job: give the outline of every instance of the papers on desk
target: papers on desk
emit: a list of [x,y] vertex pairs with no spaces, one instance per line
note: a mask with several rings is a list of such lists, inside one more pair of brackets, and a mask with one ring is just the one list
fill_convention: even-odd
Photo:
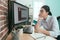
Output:
[[41,33],[33,33],[35,34],[31,34],[32,38],[34,38],[36,40],[55,40],[55,39],[49,36],[47,36]]
[[35,39],[43,39],[47,36],[41,33],[35,33],[30,35]]
[[57,40],[53,38],[54,37],[46,36],[47,37],[43,40]]

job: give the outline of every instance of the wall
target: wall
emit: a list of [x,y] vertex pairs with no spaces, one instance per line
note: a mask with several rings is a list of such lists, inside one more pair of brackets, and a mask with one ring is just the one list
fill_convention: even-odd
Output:
[[18,2],[22,4],[27,6],[32,5],[33,0],[16,0],[16,2]]
[[8,28],[7,24],[8,24],[7,20],[8,12],[8,0],[0,0],[0,40],[5,40],[5,39],[7,36],[8,32]]
[[45,3],[50,6],[50,7],[52,14],[52,15],[58,17],[56,16],[60,16],[60,0],[45,0]]

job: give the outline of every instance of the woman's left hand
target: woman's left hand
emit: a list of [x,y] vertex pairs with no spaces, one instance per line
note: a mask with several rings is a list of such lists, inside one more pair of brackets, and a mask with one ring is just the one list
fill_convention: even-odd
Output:
[[40,30],[42,29],[38,26],[35,27],[35,32],[40,33],[38,32],[42,32]]

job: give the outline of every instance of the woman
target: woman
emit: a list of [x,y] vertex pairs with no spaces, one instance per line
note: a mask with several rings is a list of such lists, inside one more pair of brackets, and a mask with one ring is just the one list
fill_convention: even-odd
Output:
[[[59,33],[59,28],[57,20],[55,17],[51,16],[53,14],[51,14],[49,6],[45,5],[43,6],[42,7],[40,11],[38,21],[36,25],[35,26],[35,31],[39,33],[44,33],[42,34],[48,35],[53,37],[57,37]],[[44,28],[43,30],[41,27],[41,26]]]

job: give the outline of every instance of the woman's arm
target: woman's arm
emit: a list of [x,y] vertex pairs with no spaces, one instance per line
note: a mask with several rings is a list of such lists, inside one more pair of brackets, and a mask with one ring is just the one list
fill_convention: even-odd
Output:
[[39,28],[37,29],[38,33],[42,33],[46,35],[50,36],[50,35],[49,31]]
[[43,33],[47,35],[50,35],[49,31],[45,30],[39,27],[41,26],[40,23],[42,19],[39,18],[37,24],[35,26],[35,32]]
[[41,28],[40,27],[38,23],[35,25],[35,32],[42,33],[48,35],[50,35],[49,31],[45,30]]

